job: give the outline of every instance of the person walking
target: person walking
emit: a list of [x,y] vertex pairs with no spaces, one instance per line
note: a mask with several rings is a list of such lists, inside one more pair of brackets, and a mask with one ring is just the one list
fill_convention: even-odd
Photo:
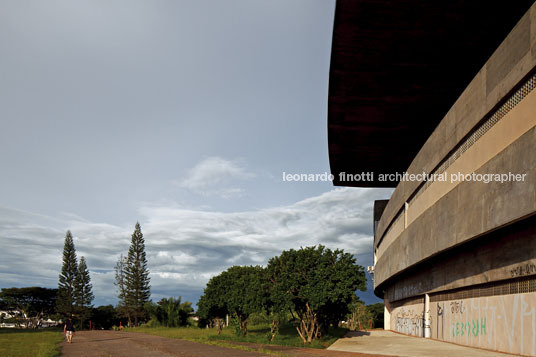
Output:
[[67,343],[72,343],[72,338],[75,332],[74,325],[74,324],[71,317],[69,317],[64,326],[64,333],[66,337],[67,341]]

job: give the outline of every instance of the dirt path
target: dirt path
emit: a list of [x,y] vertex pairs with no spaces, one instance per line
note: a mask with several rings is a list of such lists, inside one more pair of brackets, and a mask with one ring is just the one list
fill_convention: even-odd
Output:
[[120,356],[131,357],[152,357],[175,356],[193,357],[218,356],[242,357],[253,356],[267,356],[263,354],[238,350],[216,346],[208,345],[177,339],[171,339],[150,335],[138,333],[129,333],[110,331],[82,331],[75,334],[72,344],[62,343],[61,348],[62,356],[72,356],[81,357],[85,356],[98,357]]
[[[72,344],[62,343],[61,348],[62,356],[72,357],[107,357],[111,356],[116,357],[120,356],[131,357],[155,357],[172,356],[195,357],[207,357],[222,356],[227,357],[268,356],[268,355],[255,352],[251,352],[217,346],[201,344],[184,340],[167,338],[139,333],[131,333],[111,331],[82,331],[76,333]],[[251,348],[263,348],[279,354],[294,357],[324,356],[329,357],[371,357],[380,355],[343,352],[269,345],[241,344]]]

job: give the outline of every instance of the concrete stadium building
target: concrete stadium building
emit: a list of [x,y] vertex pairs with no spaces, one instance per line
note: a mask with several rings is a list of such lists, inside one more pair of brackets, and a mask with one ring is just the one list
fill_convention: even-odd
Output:
[[390,200],[374,202],[374,293],[385,300],[385,328],[406,334],[510,353],[536,356],[536,5],[531,1],[435,1],[339,0],[336,5],[329,87],[328,128],[330,165],[335,185],[362,187],[394,187]]

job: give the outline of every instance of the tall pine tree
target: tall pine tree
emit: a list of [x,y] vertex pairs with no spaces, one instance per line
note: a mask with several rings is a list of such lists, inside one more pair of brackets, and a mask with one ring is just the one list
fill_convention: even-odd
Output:
[[84,326],[84,321],[88,319],[90,316],[92,306],[91,304],[94,298],[92,291],[92,286],[90,277],[89,272],[87,268],[86,262],[84,257],[82,256],[79,263],[78,268],[77,274],[74,281],[74,294],[75,311],[79,314],[81,327],[82,329]]
[[144,316],[144,304],[149,300],[150,294],[150,284],[149,271],[147,265],[144,240],[139,222],[137,222],[132,236],[131,245],[128,252],[127,265],[125,271],[125,302],[134,319],[134,324],[138,326],[138,320]]
[[72,317],[74,310],[74,300],[75,280],[78,272],[76,253],[71,232],[68,230],[66,233],[63,254],[63,263],[61,273],[59,276],[57,305],[57,312],[68,317]]

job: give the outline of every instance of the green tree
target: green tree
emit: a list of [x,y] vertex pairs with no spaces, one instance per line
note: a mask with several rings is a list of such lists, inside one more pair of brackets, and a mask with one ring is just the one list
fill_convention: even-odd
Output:
[[191,302],[181,302],[181,297],[175,298],[171,297],[168,299],[164,298],[155,304],[151,301],[146,304],[146,308],[155,326],[174,327],[187,326],[189,316],[193,313],[193,309],[191,306]]
[[63,263],[61,273],[59,276],[57,305],[57,312],[65,316],[72,317],[74,310],[74,284],[77,274],[77,258],[72,235],[69,229],[66,233],[63,252]]
[[197,313],[200,319],[198,325],[201,327],[209,326],[218,328],[218,334],[220,334],[223,326],[223,322],[225,318],[229,313],[227,306],[224,299],[224,294],[226,289],[226,285],[224,279],[221,279],[221,274],[210,279],[205,288],[203,294],[197,303],[198,309]]
[[236,332],[243,335],[247,335],[247,327],[248,319],[251,314],[262,310],[263,300],[265,294],[264,273],[264,269],[259,266],[233,266],[223,273],[225,277],[227,288],[224,295],[224,300],[228,310],[235,320],[238,328]]
[[374,328],[383,328],[384,326],[384,303],[378,302],[380,303],[371,304],[366,306],[367,310],[371,315],[373,319],[374,323]]
[[270,259],[267,268],[270,287],[270,298],[272,302],[281,308],[285,308],[292,313],[297,331],[304,343],[310,343],[314,339],[320,337],[330,324],[335,324],[344,318],[348,312],[348,305],[352,300],[357,289],[364,291],[366,287],[366,279],[363,267],[356,264],[356,260],[352,255],[341,250],[331,250],[320,245],[316,247],[308,247],[297,250],[292,249],[284,252],[279,256]]
[[134,319],[134,323],[137,327],[139,320],[145,316],[145,312],[144,307],[145,303],[149,301],[150,295],[150,281],[145,250],[145,244],[140,225],[137,221],[132,237],[131,244],[128,253],[127,263],[125,271],[125,301],[127,308]]
[[237,326],[237,333],[244,335],[247,334],[247,324],[249,316],[254,312],[260,312],[262,308],[265,293],[264,274],[263,268],[259,266],[234,266],[219,275],[214,277],[209,281],[199,304],[201,316],[209,319],[222,318],[228,313],[235,319]]
[[93,325],[98,329],[111,329],[115,325],[120,325],[120,320],[116,310],[113,305],[107,305],[105,306],[101,306],[92,309],[92,317]]
[[280,299],[279,301],[275,299],[273,300],[269,290],[270,286],[269,282],[266,277],[267,273],[265,268],[265,277],[264,281],[265,287],[265,295],[263,299],[262,306],[265,313],[271,322],[270,331],[267,335],[269,341],[273,341],[279,332],[280,325],[282,321],[286,321],[287,309],[284,303]]
[[348,306],[349,312],[347,316],[347,325],[349,330],[354,331],[361,330],[369,328],[373,321],[373,317],[371,313],[367,309],[364,303],[356,295]]
[[39,287],[26,287],[22,288],[3,288],[0,293],[0,306],[8,311],[11,316],[15,316],[15,320],[19,325],[23,325],[27,328],[39,328],[42,324],[43,320],[53,315],[55,312],[58,290]]
[[91,304],[94,298],[92,291],[92,286],[89,271],[88,271],[86,262],[84,257],[82,256],[79,263],[76,276],[74,282],[74,296],[75,310],[80,318],[80,325],[82,329],[86,320],[90,318],[92,309],[92,305]]

